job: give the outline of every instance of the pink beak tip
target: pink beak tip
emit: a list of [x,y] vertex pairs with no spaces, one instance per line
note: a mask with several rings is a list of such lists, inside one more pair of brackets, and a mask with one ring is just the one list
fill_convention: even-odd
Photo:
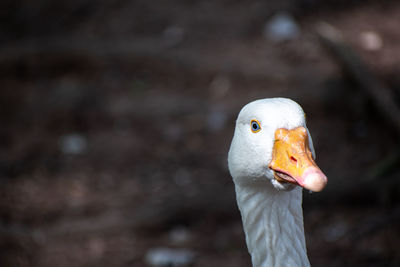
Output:
[[303,173],[300,185],[307,189],[312,190],[310,191],[318,192],[322,191],[325,187],[328,181],[326,176],[322,172],[322,171],[316,168],[309,168]]

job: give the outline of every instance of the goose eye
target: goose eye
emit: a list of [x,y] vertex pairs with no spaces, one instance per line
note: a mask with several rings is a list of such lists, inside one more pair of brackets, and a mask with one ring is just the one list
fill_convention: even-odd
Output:
[[251,129],[253,133],[256,133],[260,131],[261,129],[260,123],[256,120],[252,120],[251,123]]

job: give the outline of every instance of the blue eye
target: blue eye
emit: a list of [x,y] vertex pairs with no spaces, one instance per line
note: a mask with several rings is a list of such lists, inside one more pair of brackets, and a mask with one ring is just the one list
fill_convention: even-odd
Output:
[[256,133],[260,131],[261,129],[260,123],[258,121],[254,119],[254,120],[251,121],[251,129],[253,133]]

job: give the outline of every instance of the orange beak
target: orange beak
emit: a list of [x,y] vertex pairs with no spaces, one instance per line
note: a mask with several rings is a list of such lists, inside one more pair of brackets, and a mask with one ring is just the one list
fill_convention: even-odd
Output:
[[303,127],[299,127],[291,130],[281,128],[275,131],[275,140],[272,155],[272,159],[268,167],[273,170],[275,179],[282,183],[292,183],[315,192],[321,191],[327,185],[327,177],[322,172],[316,164],[311,153],[309,146],[307,130]]

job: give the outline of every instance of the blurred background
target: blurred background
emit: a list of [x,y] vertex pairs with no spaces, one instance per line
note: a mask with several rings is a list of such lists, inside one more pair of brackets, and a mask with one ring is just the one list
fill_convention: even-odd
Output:
[[180,262],[185,266],[250,266],[240,215],[236,205],[233,183],[227,169],[227,156],[236,117],[242,106],[255,99],[280,96],[292,98],[304,107],[317,154],[317,163],[330,179],[327,189],[317,194],[304,193],[304,218],[309,258],[313,266],[400,266],[400,158],[399,145],[400,123],[400,2],[394,1],[284,0],[280,1],[117,0],[109,1],[89,0],[49,1],[2,0],[0,8],[0,266],[155,266],[160,257],[171,267]]

